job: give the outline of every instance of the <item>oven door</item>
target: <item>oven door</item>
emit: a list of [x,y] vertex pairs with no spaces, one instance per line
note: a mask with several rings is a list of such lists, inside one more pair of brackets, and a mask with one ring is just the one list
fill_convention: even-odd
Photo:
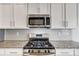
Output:
[[45,26],[45,18],[43,17],[29,17],[29,26],[32,27],[41,27]]

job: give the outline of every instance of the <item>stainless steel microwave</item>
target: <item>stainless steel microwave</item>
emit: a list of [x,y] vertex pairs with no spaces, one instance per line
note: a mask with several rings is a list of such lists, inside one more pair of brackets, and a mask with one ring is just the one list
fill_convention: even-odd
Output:
[[28,18],[28,26],[32,28],[38,28],[36,27],[41,28],[50,28],[50,16],[46,15],[41,15],[43,16],[38,15],[40,16],[34,15],[30,16]]

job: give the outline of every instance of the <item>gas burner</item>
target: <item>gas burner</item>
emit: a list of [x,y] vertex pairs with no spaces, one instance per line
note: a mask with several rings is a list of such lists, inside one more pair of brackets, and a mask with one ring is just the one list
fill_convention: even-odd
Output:
[[48,38],[40,38],[42,39],[36,38],[31,38],[28,43],[24,46],[24,49],[55,49],[53,45],[49,42]]

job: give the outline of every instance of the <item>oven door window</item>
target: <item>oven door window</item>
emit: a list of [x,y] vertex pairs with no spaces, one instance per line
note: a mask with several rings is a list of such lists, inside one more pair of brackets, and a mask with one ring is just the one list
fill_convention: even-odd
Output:
[[44,17],[30,17],[29,20],[29,25],[45,25],[45,21]]

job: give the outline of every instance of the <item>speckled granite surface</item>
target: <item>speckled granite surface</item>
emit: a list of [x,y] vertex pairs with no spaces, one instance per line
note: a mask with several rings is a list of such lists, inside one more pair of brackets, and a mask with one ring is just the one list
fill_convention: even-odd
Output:
[[72,40],[68,41],[50,41],[53,46],[55,46],[55,48],[69,48],[67,49],[77,48],[75,49],[79,48],[79,42],[71,41]]
[[0,42],[0,48],[23,48],[24,46],[28,41],[24,40],[6,40],[2,42]]
[[[24,46],[28,41],[26,40],[6,40],[2,42],[0,42],[0,48],[23,48]],[[70,49],[74,48],[79,49],[79,42],[69,41],[63,41],[59,40],[61,41],[50,41],[52,45],[56,48],[66,48]]]

